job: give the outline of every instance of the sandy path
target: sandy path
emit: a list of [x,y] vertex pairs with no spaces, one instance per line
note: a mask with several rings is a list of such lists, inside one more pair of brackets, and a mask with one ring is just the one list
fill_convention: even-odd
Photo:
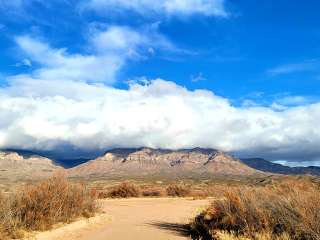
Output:
[[129,240],[149,239],[156,240],[176,240],[189,239],[182,231],[181,225],[185,224],[208,204],[208,200],[199,200],[160,198],[148,199],[146,198],[142,199],[101,200],[102,209],[107,213],[88,220],[82,220],[51,231],[38,234],[35,239],[42,240],[60,240],[64,239],[73,240]]

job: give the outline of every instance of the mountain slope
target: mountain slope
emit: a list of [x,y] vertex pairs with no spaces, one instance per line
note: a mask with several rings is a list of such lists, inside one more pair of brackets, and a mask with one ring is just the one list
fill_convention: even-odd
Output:
[[41,156],[30,154],[25,154],[9,151],[0,151],[0,178],[4,180],[6,179],[10,180],[21,179],[35,179],[49,176],[58,170],[62,170],[63,168],[57,165],[51,160],[47,158]]
[[301,175],[305,174],[316,175],[320,175],[320,167],[311,166],[309,167],[291,167],[271,162],[261,158],[244,158],[246,159],[241,159],[242,162],[253,168],[261,171],[280,174],[295,175]]
[[240,161],[222,152],[212,149],[204,149],[200,148],[177,150],[178,151],[147,148],[140,148],[136,149],[116,149],[108,151],[103,156],[68,170],[70,176],[77,177],[102,176],[112,177],[113,176],[143,176],[160,175],[183,176],[220,175],[251,175],[260,173],[260,172],[246,165]]

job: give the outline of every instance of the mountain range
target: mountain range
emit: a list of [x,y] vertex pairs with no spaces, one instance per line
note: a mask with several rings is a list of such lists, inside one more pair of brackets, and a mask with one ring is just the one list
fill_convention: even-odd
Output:
[[268,161],[261,158],[254,158],[238,159],[224,152],[213,149],[198,148],[175,150],[157,149],[142,147],[144,148],[121,148],[109,150],[100,156],[92,160],[88,160],[82,159],[82,163],[76,166],[69,168],[64,168],[56,161],[49,158],[30,151],[12,150],[0,151],[0,179],[30,179],[46,177],[58,171],[62,171],[70,177],[105,177],[109,178],[126,177],[168,176],[181,177],[195,177],[230,176],[253,176],[271,174],[301,175],[303,174],[320,175],[320,167],[290,167]]
[[262,158],[242,158],[241,161],[251,167],[258,170],[265,172],[276,173],[276,174],[297,175],[302,175],[306,174],[315,175],[320,175],[320,167],[313,166],[303,167],[291,167],[268,161]]

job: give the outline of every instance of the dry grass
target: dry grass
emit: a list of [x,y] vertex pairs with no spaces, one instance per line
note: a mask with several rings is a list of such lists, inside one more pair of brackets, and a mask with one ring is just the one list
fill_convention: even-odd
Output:
[[100,190],[98,194],[98,198],[102,199],[107,198],[123,198],[142,197],[161,197],[165,195],[164,191],[161,187],[157,187],[148,185],[141,185],[141,186],[136,184],[127,182],[124,182],[117,185],[110,188],[110,187],[106,189]]
[[114,187],[108,192],[105,195],[110,198],[123,198],[138,197],[140,196],[140,192],[141,192],[140,188],[134,184],[126,182],[124,182],[119,185]]
[[175,197],[185,197],[189,195],[190,195],[190,188],[184,185],[178,185],[172,184],[174,185],[170,185],[166,188],[166,192],[168,196]]
[[50,228],[55,224],[61,222],[69,222],[78,217],[90,217],[96,212],[95,198],[95,194],[82,185],[69,183],[65,178],[58,176],[60,177],[54,177],[35,185],[30,185],[18,190],[10,196],[4,196],[0,197],[0,239],[5,239],[6,237],[17,238],[22,236],[23,231],[38,230],[46,230]]
[[208,192],[203,190],[198,190],[192,191],[191,188],[186,186],[182,184],[176,185],[178,184],[171,184],[167,187],[163,186],[162,187],[150,185],[139,185],[132,183],[124,182],[115,186],[105,189],[98,191],[98,198],[102,199],[107,198],[120,198],[143,197],[162,197],[166,196],[173,197],[186,197],[201,198],[205,198],[209,196]]
[[0,194],[0,240],[4,239],[8,239],[9,237],[9,233],[6,229],[5,225],[3,224],[5,223],[7,218],[6,215],[11,213],[7,211],[7,203],[6,198],[1,192]]
[[[277,236],[273,236],[272,234],[268,233],[259,233],[255,235],[255,239],[260,240],[288,240],[292,239],[286,234],[284,234]],[[252,240],[252,238],[250,238],[243,236],[237,236],[233,234],[226,232],[217,232],[216,235],[216,239],[219,240]]]
[[158,188],[147,188],[149,189],[144,189],[141,191],[141,195],[145,197],[159,197],[164,196],[164,193],[162,189]]
[[192,225],[194,230],[196,231],[206,239],[210,237],[214,239],[229,239],[227,238],[222,238],[218,234],[219,231],[225,231],[239,237],[237,239],[283,239],[306,240],[320,240],[320,196],[319,187],[315,184],[306,180],[296,181],[288,181],[275,185],[263,187],[245,187],[226,189],[224,194],[224,198],[213,201],[210,207],[196,218]]
[[135,182],[121,182],[123,183],[115,182],[117,183],[103,182],[104,183],[98,182],[100,183],[91,185],[97,190],[97,194],[99,199],[112,198],[119,198],[142,197],[166,197],[164,196],[173,197],[191,197],[195,199],[204,199],[210,197],[215,197],[221,195],[227,185],[208,185],[204,184],[200,185],[194,184],[179,183],[171,182],[161,185],[155,183]]

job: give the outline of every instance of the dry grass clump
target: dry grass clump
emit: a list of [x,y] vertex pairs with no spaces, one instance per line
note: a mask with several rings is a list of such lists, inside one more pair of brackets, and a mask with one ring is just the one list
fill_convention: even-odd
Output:
[[6,229],[5,225],[7,217],[7,214],[10,214],[10,211],[8,211],[6,199],[6,198],[0,191],[0,240],[5,239],[9,239],[9,234],[11,235]]
[[[286,234],[282,234],[278,236],[273,236],[272,234],[268,233],[259,233],[255,235],[255,239],[260,240],[291,240],[291,238]],[[217,232],[215,238],[218,240],[250,240],[253,238],[249,238],[244,236],[237,236],[233,234],[227,232],[221,231],[223,232]]]
[[107,197],[114,198],[122,198],[139,197],[140,195],[140,188],[134,184],[125,182],[111,189],[106,195]]
[[146,186],[141,187],[130,183],[124,182],[108,190],[103,190],[98,192],[98,197],[99,199],[112,198],[120,198],[141,197],[160,197],[164,195],[164,191],[160,188],[152,187],[149,186],[145,187]]
[[109,197],[109,192],[103,191],[99,191],[98,194],[98,199],[104,199]]
[[175,197],[185,197],[189,195],[190,193],[190,189],[184,185],[180,185],[172,184],[174,185],[170,185],[166,188],[166,192],[168,196]]
[[213,194],[209,194],[211,193],[206,189],[191,189],[189,194],[187,195],[193,198],[194,199],[205,199],[209,197],[212,197]]
[[54,177],[35,185],[27,186],[13,194],[11,196],[1,197],[0,204],[0,234],[4,234],[13,238],[21,237],[21,231],[40,230],[48,230],[53,224],[61,222],[69,222],[78,217],[90,217],[96,212],[95,196],[86,188],[82,185],[69,183],[64,177]]
[[142,196],[147,197],[160,197],[164,195],[164,194],[162,190],[157,188],[148,188],[143,190],[142,191]]
[[[227,189],[224,194],[223,199],[213,201],[210,207],[196,218],[192,225],[194,230],[196,231],[206,239],[219,239],[218,231],[225,231],[239,237],[239,239],[283,239],[306,240],[320,240],[320,194],[318,186],[308,181],[288,181],[275,186],[259,187],[247,187]],[[263,233],[264,238],[261,237]]]

